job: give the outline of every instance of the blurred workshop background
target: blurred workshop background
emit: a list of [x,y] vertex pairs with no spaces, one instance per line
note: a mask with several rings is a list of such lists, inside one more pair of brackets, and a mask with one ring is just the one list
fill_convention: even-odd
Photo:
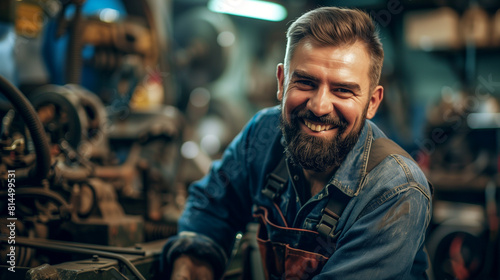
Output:
[[[0,0],[0,146],[1,150],[0,173],[2,184],[0,191],[0,279],[36,279],[54,272],[62,279],[159,279],[158,261],[162,242],[176,232],[176,221],[184,205],[187,186],[207,172],[212,160],[219,158],[225,147],[257,110],[276,104],[276,65],[284,60],[285,32],[291,21],[306,11],[321,6],[355,7],[368,11],[378,25],[385,52],[381,83],[385,88],[385,98],[374,121],[417,160],[435,187],[433,216],[426,245],[431,259],[430,279],[500,279],[499,211],[500,117],[500,0],[327,0],[323,1],[285,0],[262,1],[232,0]],[[235,249],[235,260],[225,279],[238,278],[245,258]],[[7,182],[15,169],[15,196]],[[12,266],[12,251],[15,255],[16,274],[4,269]],[[237,248],[245,248],[246,238],[241,234]],[[9,225],[13,216],[17,217],[14,230]],[[13,235],[16,242],[14,248],[7,244]]]

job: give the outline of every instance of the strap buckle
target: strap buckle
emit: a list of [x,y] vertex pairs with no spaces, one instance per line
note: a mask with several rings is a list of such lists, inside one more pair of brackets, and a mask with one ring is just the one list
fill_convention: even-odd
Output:
[[337,237],[333,234],[337,226],[338,221],[340,217],[336,214],[332,212],[327,208],[323,209],[323,214],[319,223],[318,224],[317,228],[318,232],[322,237],[327,238],[335,238]]
[[266,186],[262,189],[262,193],[273,200],[278,196],[285,187],[286,180],[272,173],[267,176],[267,182]]

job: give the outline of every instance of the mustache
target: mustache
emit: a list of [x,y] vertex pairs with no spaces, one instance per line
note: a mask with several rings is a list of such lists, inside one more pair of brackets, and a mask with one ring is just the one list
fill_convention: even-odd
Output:
[[331,125],[338,127],[347,127],[347,121],[343,118],[341,116],[337,117],[333,117],[329,115],[317,116],[309,110],[302,110],[293,115],[292,113],[292,121],[298,121],[298,119],[305,119],[309,120],[313,122],[318,122]]

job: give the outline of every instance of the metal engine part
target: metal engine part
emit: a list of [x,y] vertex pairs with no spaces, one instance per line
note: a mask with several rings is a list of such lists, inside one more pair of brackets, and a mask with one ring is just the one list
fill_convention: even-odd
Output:
[[103,103],[96,95],[80,86],[70,84],[65,86],[51,85],[47,85],[40,88],[30,95],[30,100],[44,126],[52,144],[56,144],[64,140],[68,142],[72,148],[77,150],[79,154],[89,159],[98,159],[102,160],[109,155],[109,148],[107,136],[107,128],[109,125],[107,118],[107,113]]
[[[6,203],[9,193],[15,192],[15,229],[16,245],[14,250],[17,254],[16,265],[18,269],[25,272],[27,279],[40,279],[40,273],[51,275],[49,279],[65,279],[71,275],[72,279],[88,279],[91,272],[101,271],[102,279],[108,279],[113,275],[119,279],[127,279],[131,275],[138,279],[145,279],[132,264],[125,262],[126,258],[108,253],[114,247],[128,247],[147,241],[161,240],[175,233],[175,213],[164,214],[162,209],[169,203],[175,203],[175,180],[178,150],[181,137],[182,117],[175,108],[167,106],[152,112],[132,112],[124,118],[109,118],[105,107],[94,94],[76,85],[58,86],[50,85],[41,88],[31,96],[32,104],[27,101],[20,92],[16,91],[30,110],[30,116],[44,131],[40,134],[49,139],[44,150],[49,151],[49,163],[41,169],[49,171],[41,178],[17,185],[12,191],[7,188],[7,171],[20,166],[28,168],[36,163],[39,153],[33,154],[32,130],[23,135],[24,129],[12,129],[18,112],[26,110],[15,107],[4,116],[1,147],[4,154],[0,165],[4,175],[0,192],[1,217],[4,222],[9,216]],[[153,256],[137,258],[137,266],[145,265],[147,272],[158,268],[158,244]],[[3,266],[9,260],[5,258],[11,249],[8,238],[11,231],[2,231],[1,249]],[[97,262],[90,260],[90,269],[76,268],[83,265],[89,254],[111,259]],[[84,243],[89,248],[97,244],[103,246],[96,250],[73,250],[75,242]],[[53,240],[65,240],[67,244],[51,246]],[[130,268],[123,270],[120,263]],[[62,264],[69,260],[74,262]]]

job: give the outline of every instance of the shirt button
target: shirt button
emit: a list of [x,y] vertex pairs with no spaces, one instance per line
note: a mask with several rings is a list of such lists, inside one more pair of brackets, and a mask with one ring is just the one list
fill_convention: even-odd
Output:
[[323,194],[319,194],[318,197],[318,199],[322,199],[323,198]]
[[297,181],[299,180],[299,176],[298,175],[294,175],[293,178],[296,182]]

